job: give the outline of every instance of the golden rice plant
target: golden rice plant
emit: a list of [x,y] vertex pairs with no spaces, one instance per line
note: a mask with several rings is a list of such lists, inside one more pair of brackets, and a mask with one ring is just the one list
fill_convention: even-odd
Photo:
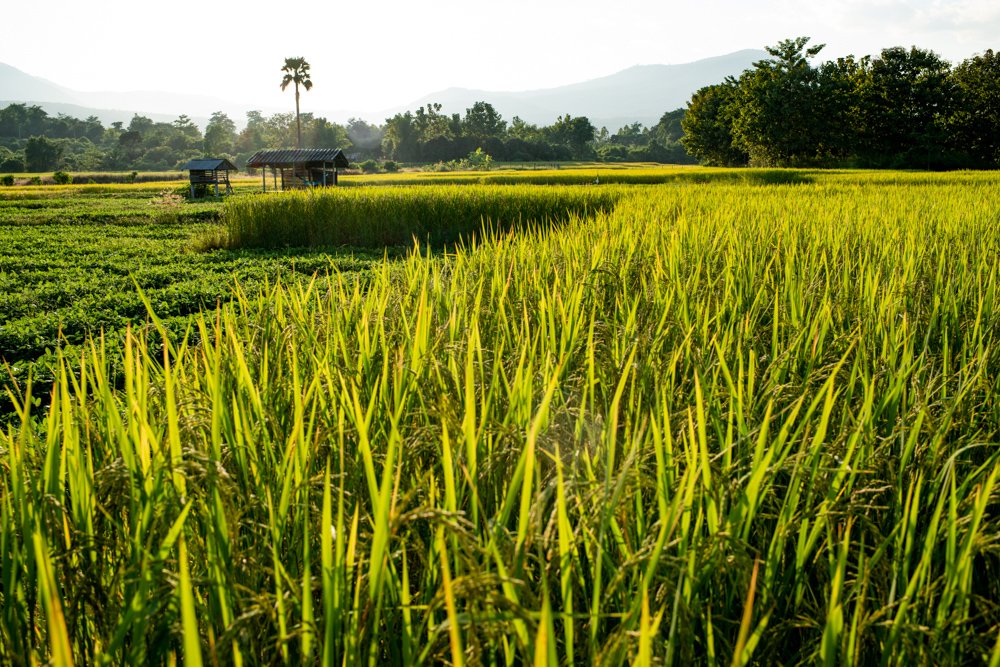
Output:
[[156,318],[117,341],[94,339],[39,406],[27,385],[13,398],[21,419],[0,436],[0,660],[13,663],[214,664],[960,664],[1000,662],[1000,491],[1000,378],[997,179],[939,176],[926,183],[871,182],[864,175],[796,186],[674,185],[633,190],[610,210],[570,216],[563,226],[489,234],[447,255],[417,249],[403,261],[385,261],[364,280],[332,270],[308,284],[235,292],[233,301],[193,319],[185,337],[169,338]]

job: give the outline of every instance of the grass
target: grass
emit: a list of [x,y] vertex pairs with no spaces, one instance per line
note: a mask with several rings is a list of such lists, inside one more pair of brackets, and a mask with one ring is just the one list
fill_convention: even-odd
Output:
[[[60,363],[45,409],[34,406],[26,384],[13,392],[19,418],[0,437],[0,659],[15,662],[74,659],[93,663],[330,664],[654,664],[961,664],[1000,661],[999,504],[1000,381],[997,177],[845,174],[808,184],[753,187],[731,183],[633,188],[614,206],[549,229],[532,228],[479,239],[450,254],[419,253],[373,266],[364,282],[334,267],[328,279],[237,290],[233,300],[193,318],[185,336],[168,336],[158,318],[129,330],[121,344],[97,338]],[[119,357],[123,382],[109,381]]]
[[414,238],[437,246],[480,235],[485,225],[499,231],[524,228],[532,224],[554,224],[566,222],[570,217],[610,210],[625,193],[623,189],[513,186],[405,186],[392,188],[366,187],[332,189],[324,192],[309,191],[235,198],[226,203],[224,217],[227,233],[226,243],[233,248],[258,247],[264,248],[352,246],[379,247],[411,244]]

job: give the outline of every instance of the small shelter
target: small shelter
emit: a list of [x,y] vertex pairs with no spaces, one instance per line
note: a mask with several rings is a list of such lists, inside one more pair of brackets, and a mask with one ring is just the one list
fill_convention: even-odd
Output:
[[[251,156],[247,162],[247,168],[261,168],[263,190],[267,192],[267,170],[270,168],[274,190],[299,189],[314,187],[334,186],[338,184],[339,169],[349,168],[349,161],[340,149],[286,149],[260,151]],[[281,176],[280,187],[278,181],[278,172]]]
[[229,171],[238,171],[236,166],[226,159],[218,159],[207,158],[191,160],[181,167],[182,170],[189,170],[191,198],[207,195],[210,188],[214,185],[214,196],[220,196],[220,185],[225,185],[225,194],[232,194],[233,190],[229,178]]

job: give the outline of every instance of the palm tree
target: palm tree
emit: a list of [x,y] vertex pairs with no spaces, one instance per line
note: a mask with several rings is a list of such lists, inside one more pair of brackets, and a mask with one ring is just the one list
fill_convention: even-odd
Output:
[[286,58],[284,65],[281,69],[285,74],[280,85],[283,92],[290,83],[294,83],[295,89],[296,114],[297,136],[297,147],[302,148],[302,138],[299,105],[300,94],[299,90],[300,84],[307,92],[311,89],[313,84],[310,78],[310,64],[303,58]]

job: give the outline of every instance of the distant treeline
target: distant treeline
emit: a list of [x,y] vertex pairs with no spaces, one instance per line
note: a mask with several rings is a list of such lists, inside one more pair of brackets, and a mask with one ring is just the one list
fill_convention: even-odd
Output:
[[[463,114],[444,115],[437,103],[394,116],[380,126],[352,117],[345,126],[308,113],[302,114],[303,147],[339,147],[356,162],[376,160],[430,163],[460,161],[479,149],[499,161],[604,160],[693,163],[681,143],[683,109],[665,113],[659,123],[649,129],[638,123],[625,126],[613,134],[606,128],[596,129],[586,117],[563,116],[550,126],[535,126],[515,117],[509,125],[488,102],[477,102]],[[296,143],[295,117],[292,113],[264,116],[260,111],[249,111],[242,131],[224,112],[214,113],[203,131],[184,114],[172,122],[155,122],[137,113],[128,125],[117,121],[107,128],[94,116],[81,120],[60,114],[54,118],[38,106],[14,103],[0,110],[0,173],[23,172],[126,170],[154,171],[175,169],[193,157],[227,157],[241,167],[250,155],[261,149],[294,147]]]
[[671,163],[695,163],[681,144],[683,108],[665,113],[657,124],[648,128],[639,123],[626,125],[613,134],[606,128],[597,129],[586,116],[560,116],[553,124],[546,126],[531,124],[515,116],[509,124],[490,103],[479,101],[462,114],[442,114],[440,104],[431,104],[390,117],[382,128],[382,157],[405,162],[437,163],[460,159],[479,148],[496,160],[520,162],[531,161],[592,160],[613,161],[647,161]]
[[1000,165],[1000,56],[989,50],[954,67],[930,50],[894,47],[882,50],[879,56],[848,57],[813,65],[809,62],[824,46],[807,47],[808,36],[784,41],[766,51],[773,57],[758,62],[739,76],[699,90],[690,101],[683,123],[686,150],[705,164],[720,166],[840,166],[937,169],[962,168],[994,168]]

